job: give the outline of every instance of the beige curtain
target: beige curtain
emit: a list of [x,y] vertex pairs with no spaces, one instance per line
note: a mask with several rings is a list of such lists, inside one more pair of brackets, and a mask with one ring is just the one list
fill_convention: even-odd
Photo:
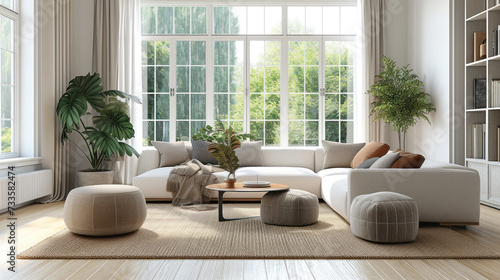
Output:
[[[376,75],[380,74],[381,59],[385,52],[384,16],[385,4],[385,0],[372,0],[368,1],[362,0],[358,0],[359,17],[361,21],[361,33],[358,37],[361,48],[361,87],[360,92],[365,93],[376,80]],[[370,105],[374,100],[372,96],[364,95],[364,101],[361,109],[367,112],[365,120],[367,121],[366,131],[369,141],[375,141],[388,143],[390,135],[389,126],[384,124],[383,121],[378,120],[374,122],[375,116],[368,116],[371,109]]]
[[[113,89],[117,89],[132,94],[141,96],[140,79],[140,0],[134,0],[125,1],[115,0],[95,0],[94,29],[93,52],[93,71],[101,74],[104,90]],[[115,172],[114,183],[123,183],[130,184],[135,172],[138,161],[136,157],[126,157],[112,163],[111,169]],[[136,136],[140,135],[141,127],[141,113],[142,107],[131,102],[130,113],[131,120],[134,127]],[[127,142],[139,151],[142,144],[139,137],[134,138]]]
[[[70,75],[71,63],[71,22],[70,18],[71,14],[71,9],[70,0],[60,0],[54,7],[55,45],[55,89],[56,93],[54,102],[56,104],[64,93],[68,84],[71,79]],[[54,123],[55,127],[54,156],[54,190],[52,198],[42,202],[45,203],[52,202],[65,199],[71,188],[70,177],[70,172],[72,167],[69,153],[70,146],[68,143],[64,144],[60,141],[61,137],[62,128],[58,119],[56,118]]]

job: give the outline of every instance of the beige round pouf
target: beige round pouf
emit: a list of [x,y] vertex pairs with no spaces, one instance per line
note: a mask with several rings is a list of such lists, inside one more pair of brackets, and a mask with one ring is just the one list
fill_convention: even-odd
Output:
[[80,187],[72,190],[68,195],[64,207],[64,221],[69,230],[77,234],[93,236],[104,236],[117,235],[131,232],[140,228],[145,221],[147,210],[144,196],[139,188],[128,185],[113,185],[97,185]]
[[415,241],[419,227],[419,218],[417,204],[412,198],[404,195],[392,192],[378,192],[373,194],[361,195],[355,197],[351,205],[350,212],[350,224],[352,233],[356,236],[366,240],[383,243],[397,243]]
[[303,226],[312,224],[317,222],[319,213],[319,205],[317,196],[306,191],[298,190],[289,190],[290,191],[267,192],[262,198],[260,211],[261,215],[261,219],[264,223],[269,224],[287,226]]

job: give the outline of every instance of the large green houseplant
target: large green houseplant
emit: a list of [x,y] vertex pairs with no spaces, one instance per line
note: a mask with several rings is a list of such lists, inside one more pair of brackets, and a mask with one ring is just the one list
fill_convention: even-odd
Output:
[[387,124],[391,124],[393,131],[398,132],[399,148],[405,150],[406,134],[409,128],[417,123],[418,119],[424,119],[430,124],[427,114],[436,110],[433,104],[429,101],[430,95],[424,91],[424,85],[423,83],[408,65],[401,68],[397,66],[395,62],[387,57],[382,57],[383,68],[383,72],[377,76],[378,80],[370,88],[368,93],[376,98],[372,104],[371,114],[376,116],[375,120],[381,119]]
[[[132,147],[123,141],[133,138],[135,133],[129,115],[129,108],[128,104],[118,98],[130,99],[135,102],[141,103],[139,98],[117,90],[111,90],[103,91],[101,84],[101,79],[99,73],[89,74],[82,76],[78,76],[70,81],[65,93],[61,97],[57,105],[56,112],[62,126],[61,140],[73,142],[79,150],[83,153],[90,164],[91,168],[84,171],[102,171],[103,162],[110,159],[114,155],[124,156],[125,154],[129,156],[135,155],[139,156],[138,152]],[[82,138],[85,144],[83,148],[76,144],[69,136],[73,131]],[[95,112],[90,123],[85,123],[83,117],[90,113],[88,111],[88,104]]]
[[209,125],[200,129],[201,130],[192,136],[193,140],[201,140],[209,142],[208,151],[211,152],[211,156],[217,159],[219,167],[229,172],[227,180],[228,186],[234,186],[234,182],[236,181],[235,174],[236,171],[239,167],[239,160],[235,153],[235,149],[240,148],[241,146],[241,140],[246,139],[255,139],[252,135],[244,133],[238,133],[230,126],[226,129],[224,125],[221,121],[218,121],[214,129]]

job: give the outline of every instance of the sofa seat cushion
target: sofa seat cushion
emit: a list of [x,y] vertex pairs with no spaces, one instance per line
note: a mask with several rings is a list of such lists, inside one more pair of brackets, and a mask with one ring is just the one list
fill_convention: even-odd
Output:
[[171,171],[174,167],[164,167],[160,168],[157,168],[143,173],[137,176],[132,179],[132,185],[137,187],[141,189],[146,199],[153,199],[172,198],[172,193],[166,191],[166,187],[168,178]]
[[[298,167],[240,167],[236,172],[236,176],[237,182],[252,181],[256,181],[258,176],[258,181],[268,181],[273,183],[284,184],[293,189],[297,189],[307,191],[314,194],[320,198],[321,193],[320,189],[321,183],[321,177],[319,176],[310,169]],[[227,172],[219,172],[215,174],[221,182],[227,177]],[[232,193],[228,192],[223,196],[229,198],[239,193]],[[255,197],[261,198],[264,194],[259,192],[255,193]],[[246,192],[244,197],[249,197]]]
[[348,170],[344,173],[339,173],[335,174],[332,172],[331,174],[322,176],[321,191],[321,197],[332,209],[343,217],[348,221],[348,213],[347,209],[348,205],[348,182],[347,184]]
[[330,168],[328,169],[324,169],[316,173],[319,175],[319,176],[323,178],[323,177],[333,175],[339,175],[346,174],[351,170],[353,169],[349,168]]

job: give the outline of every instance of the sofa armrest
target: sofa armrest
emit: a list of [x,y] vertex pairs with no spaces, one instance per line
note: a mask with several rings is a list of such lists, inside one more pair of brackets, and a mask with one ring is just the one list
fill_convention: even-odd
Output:
[[142,150],[141,155],[139,158],[139,162],[138,163],[136,176],[151,170],[154,169],[158,168],[159,166],[160,159],[158,151],[154,148],[146,148]]
[[353,199],[359,195],[383,191],[391,191],[412,197],[417,203],[420,217],[420,221],[459,224],[479,224],[480,202],[480,185],[478,172],[472,169],[455,169],[437,168],[435,169],[355,169],[350,171],[348,175],[348,187],[347,216],[350,216],[350,206]]

